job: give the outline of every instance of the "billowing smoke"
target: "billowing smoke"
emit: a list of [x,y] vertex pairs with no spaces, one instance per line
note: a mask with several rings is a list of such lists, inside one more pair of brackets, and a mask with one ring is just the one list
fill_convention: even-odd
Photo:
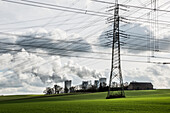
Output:
[[[0,35],[0,43],[1,41],[0,48],[1,48],[0,53],[0,93],[5,93],[3,92],[10,93],[15,90],[18,92],[36,92],[32,89],[40,89],[37,91],[41,92],[43,88],[49,85],[56,83],[60,83],[66,80],[70,79],[72,80],[76,78],[81,79],[93,78],[97,78],[101,76],[99,72],[89,69],[88,68],[75,63],[72,61],[66,62],[68,63],[63,62],[61,57],[63,56],[68,57],[66,56],[82,55],[89,51],[92,51],[91,45],[85,40],[76,34],[68,34],[60,29],[56,29],[52,31],[48,31],[45,29],[40,29],[36,31],[31,30],[24,33],[13,33],[19,35]],[[84,50],[86,52],[80,52]]]
[[96,70],[92,70],[84,66],[81,66],[77,64],[74,64],[74,63],[70,61],[70,62],[67,63],[64,67],[67,71],[68,69],[68,72],[72,73],[80,77],[81,78],[87,78],[91,77],[94,78],[98,78],[102,76],[101,73],[97,72]]
[[45,87],[45,86],[50,84],[62,82],[69,79],[73,79],[72,76],[82,79],[91,78],[97,78],[101,76],[101,74],[100,73],[95,71],[96,70],[91,70],[86,67],[84,67],[74,63],[73,61],[69,61],[68,63],[64,64],[62,62],[59,56],[39,56],[35,54],[31,53],[28,53],[26,50],[22,49],[21,51],[15,54],[11,54],[7,53],[0,56],[0,58],[2,62],[0,62],[1,69],[0,76],[0,89],[13,87],[14,88],[21,87],[25,87],[25,85],[30,86],[41,87]]

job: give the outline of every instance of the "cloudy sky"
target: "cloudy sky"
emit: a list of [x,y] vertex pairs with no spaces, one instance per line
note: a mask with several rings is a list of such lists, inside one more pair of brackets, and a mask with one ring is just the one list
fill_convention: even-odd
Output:
[[[107,18],[113,15],[113,11],[107,12],[114,7],[114,4],[97,3],[93,1],[87,0],[36,0],[32,1],[26,0],[2,0],[0,3],[0,94],[10,94],[33,93],[42,93],[45,87],[52,86],[56,84],[63,86],[63,80],[73,80],[73,85],[81,84],[82,80],[94,80],[103,77],[109,78],[111,63],[111,43],[112,39],[106,36],[108,30],[111,30],[112,24],[107,21]],[[120,28],[122,35],[124,32],[127,36],[121,35],[121,46],[122,71],[124,82],[138,81],[141,82],[152,82],[155,88],[170,88],[170,65],[163,65],[162,62],[169,62],[170,56],[170,40],[169,27],[170,23],[169,19],[170,3],[168,0],[159,0],[156,4],[157,8],[164,11],[156,11],[145,9],[121,6],[120,14],[121,18]],[[152,0],[119,0],[120,4],[140,6],[140,7],[155,8],[151,3]]]

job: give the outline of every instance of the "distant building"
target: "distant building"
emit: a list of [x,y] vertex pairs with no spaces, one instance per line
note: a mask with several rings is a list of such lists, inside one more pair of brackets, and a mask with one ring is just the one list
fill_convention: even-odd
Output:
[[152,83],[148,82],[130,82],[129,87],[128,85],[128,90],[152,90],[153,88],[153,87]]
[[84,89],[84,90],[88,88],[89,82],[87,81],[82,81],[82,89]]
[[99,80],[95,80],[94,82],[94,86],[97,88],[99,88]]
[[64,91],[65,93],[69,93],[70,92],[71,84],[71,80],[66,80],[65,82],[65,86]]
[[106,85],[106,78],[100,78],[99,80],[100,84],[101,85],[99,86],[106,87],[107,83]]
[[82,85],[76,85],[75,88],[75,90],[81,90],[82,89]]
[[118,83],[116,82],[112,82],[112,83],[111,87],[116,88],[114,87],[118,87]]

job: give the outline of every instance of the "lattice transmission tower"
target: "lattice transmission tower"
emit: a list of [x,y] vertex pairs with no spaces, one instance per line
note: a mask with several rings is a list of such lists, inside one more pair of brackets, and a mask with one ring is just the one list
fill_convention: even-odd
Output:
[[[120,19],[119,12],[119,7],[118,0],[115,0],[114,15],[112,19],[113,19],[113,28],[112,35],[113,39],[112,44],[112,60],[110,76],[109,85],[108,93],[106,98],[108,99],[111,98],[116,98],[125,97],[123,82],[122,74],[121,70],[121,66],[120,49],[120,44],[119,27],[119,23]],[[114,84],[112,83],[117,83],[116,87],[112,85]]]

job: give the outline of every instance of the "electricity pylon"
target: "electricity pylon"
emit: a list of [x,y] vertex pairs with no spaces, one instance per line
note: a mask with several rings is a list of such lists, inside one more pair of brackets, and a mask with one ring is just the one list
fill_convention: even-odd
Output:
[[[111,98],[116,98],[125,97],[123,82],[122,74],[121,70],[121,66],[120,49],[120,45],[119,28],[119,23],[120,19],[119,14],[119,7],[118,0],[115,0],[114,16],[113,20],[114,18],[113,29],[113,34],[112,51],[112,59],[111,70],[109,84],[108,94],[106,98],[108,99]],[[115,82],[115,80],[118,80],[118,86],[116,88],[112,88],[112,82]]]

